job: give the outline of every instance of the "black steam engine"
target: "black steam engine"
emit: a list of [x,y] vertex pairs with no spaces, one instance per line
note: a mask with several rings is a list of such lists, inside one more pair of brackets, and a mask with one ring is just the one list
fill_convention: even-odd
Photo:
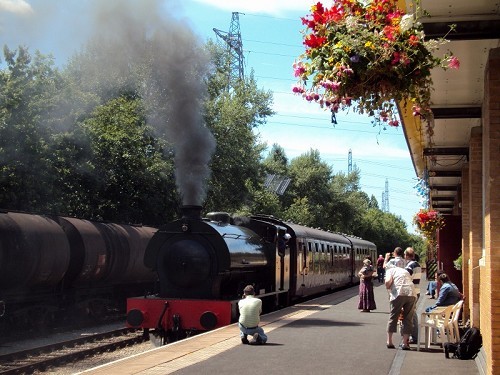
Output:
[[[325,292],[356,283],[355,271],[360,268],[365,257],[376,258],[376,247],[373,243],[354,237],[323,231],[281,221],[270,216],[258,215],[247,218],[231,218],[227,213],[211,213],[201,218],[201,206],[185,206],[183,217],[160,228],[155,234],[147,247],[144,258],[145,265],[157,273],[159,280],[159,289],[157,293],[143,297],[129,298],[127,305],[127,322],[129,326],[153,331],[166,342],[193,333],[212,329],[232,323],[237,319],[237,303],[246,284],[253,284],[268,311],[280,306],[286,306],[300,298]],[[291,237],[288,241],[284,240],[286,233]]]

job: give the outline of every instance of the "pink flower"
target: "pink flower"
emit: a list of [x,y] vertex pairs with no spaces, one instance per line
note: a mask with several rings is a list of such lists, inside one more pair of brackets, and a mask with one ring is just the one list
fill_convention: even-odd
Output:
[[293,93],[304,93],[305,91],[303,87],[296,85],[295,84],[292,88]]
[[460,62],[456,56],[452,56],[449,60],[448,67],[452,69],[459,69],[460,65]]
[[396,65],[400,60],[400,53],[398,52],[394,52],[392,61],[391,62],[392,65]]
[[419,106],[413,105],[412,109],[413,113],[413,116],[416,116],[421,115],[421,108]]
[[294,76],[297,77],[301,76],[306,70],[302,62],[297,62],[299,63],[294,63],[293,66],[294,72]]

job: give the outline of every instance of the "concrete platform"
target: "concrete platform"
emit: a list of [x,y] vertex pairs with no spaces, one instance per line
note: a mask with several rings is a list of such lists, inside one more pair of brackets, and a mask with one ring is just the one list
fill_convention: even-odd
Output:
[[[415,344],[410,351],[386,348],[386,328],[389,312],[388,294],[384,286],[376,282],[375,291],[377,309],[369,313],[361,313],[357,310],[358,287],[351,288],[276,312],[263,316],[261,323],[269,338],[267,344],[262,346],[241,345],[237,324],[235,324],[182,341],[151,350],[145,353],[85,371],[84,374],[211,374],[224,375],[265,373],[270,374],[356,374],[360,373],[406,375],[436,373],[440,374],[469,375],[480,374],[474,360],[446,359],[441,346],[433,345],[429,350],[417,352]],[[434,302],[422,294],[418,303],[418,314]],[[397,332],[393,338],[396,345],[400,336]],[[425,292],[426,282],[422,286]]]

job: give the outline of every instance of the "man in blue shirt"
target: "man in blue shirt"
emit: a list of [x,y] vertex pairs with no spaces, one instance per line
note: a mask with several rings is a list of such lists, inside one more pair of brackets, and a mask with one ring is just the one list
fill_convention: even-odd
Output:
[[429,312],[439,306],[448,306],[456,304],[458,301],[462,300],[462,295],[458,288],[455,284],[451,282],[447,274],[443,273],[438,276],[437,282],[440,287],[438,298],[436,301],[435,305],[431,306],[426,309],[426,312]]

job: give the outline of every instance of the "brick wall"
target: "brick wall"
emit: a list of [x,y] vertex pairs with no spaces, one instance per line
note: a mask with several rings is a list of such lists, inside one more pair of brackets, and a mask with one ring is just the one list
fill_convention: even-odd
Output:
[[469,264],[470,254],[470,207],[469,184],[469,165],[465,164],[462,169],[462,173],[461,180],[462,184],[461,188],[462,222],[462,279],[463,293],[465,297],[463,312],[463,322],[470,318],[470,310],[471,308],[470,303],[471,299],[470,292]]
[[468,274],[470,296],[469,300],[469,304],[471,323],[479,328],[480,324],[479,304],[480,298],[480,287],[481,282],[480,278],[479,261],[482,255],[482,243],[483,223],[482,206],[483,202],[482,195],[482,131],[481,127],[476,127],[471,130],[471,135],[469,149],[469,200],[470,204],[469,211],[469,238],[470,258]]
[[486,357],[488,374],[500,374],[500,283],[498,279],[500,266],[500,132],[500,48],[490,50],[488,62],[485,72],[485,96],[483,104],[483,134],[482,141],[483,145],[484,175],[483,185],[484,197],[484,258],[480,267],[481,277],[484,281],[481,285],[480,302],[480,319]]

